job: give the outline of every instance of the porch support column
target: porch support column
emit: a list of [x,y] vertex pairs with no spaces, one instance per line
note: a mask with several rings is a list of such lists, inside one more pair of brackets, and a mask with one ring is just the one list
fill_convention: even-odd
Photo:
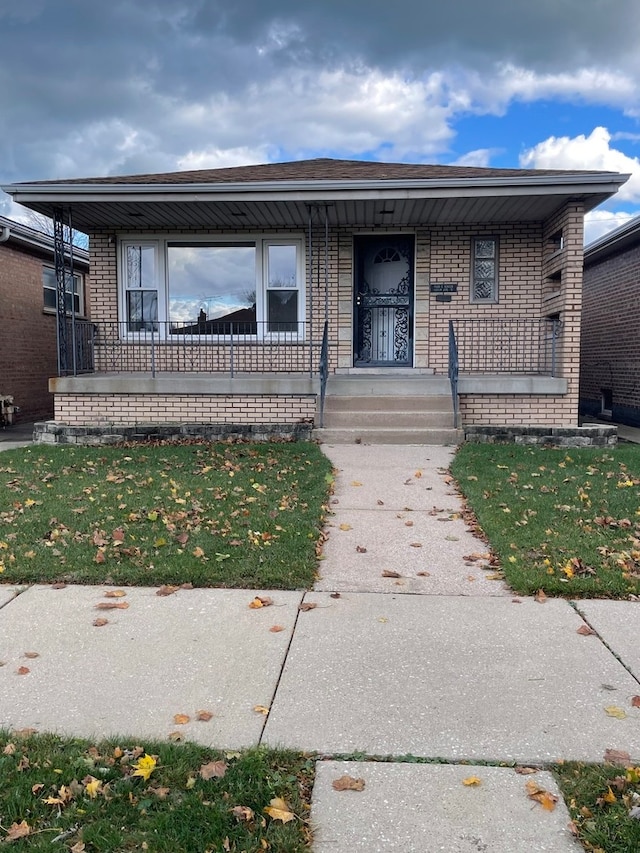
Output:
[[[57,344],[58,372],[59,376],[77,373],[75,335],[75,305],[73,257],[73,235],[70,209],[68,213],[68,220],[65,225],[64,209],[57,206],[54,210],[53,224],[54,228],[54,262],[57,287],[56,294]],[[67,313],[66,304],[67,286],[68,282],[71,288],[70,293],[71,310],[70,317]]]
[[314,336],[313,321],[314,317],[313,306],[313,273],[314,269],[313,262],[313,209],[312,205],[308,205],[308,233],[307,237],[308,277],[309,323],[309,363],[310,377],[313,377],[314,370],[313,357]]

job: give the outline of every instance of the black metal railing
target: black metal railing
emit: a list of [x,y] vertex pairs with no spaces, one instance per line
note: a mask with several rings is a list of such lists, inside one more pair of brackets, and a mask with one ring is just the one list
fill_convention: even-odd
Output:
[[195,324],[148,322],[143,323],[113,322],[83,323],[76,321],[74,332],[78,354],[76,372],[125,373],[146,373],[154,376],[158,373],[224,373],[233,376],[242,373],[308,373],[313,362],[312,353],[320,349],[320,344],[309,342],[307,324],[303,322],[219,322],[215,327],[210,324],[201,329]]
[[68,317],[64,319],[66,328],[65,332],[67,365],[66,370],[60,370],[61,375],[75,375],[95,372],[94,345],[97,326],[89,321],[75,319]]
[[560,321],[544,318],[539,319],[456,319],[451,322],[450,337],[453,332],[457,348],[459,371],[463,373],[500,373],[546,375],[556,376],[556,358],[557,341],[560,331]]
[[328,377],[328,321],[324,322],[323,334],[320,355],[319,371],[320,381],[320,398],[319,425],[322,429],[324,421],[324,408],[326,392],[326,388]]
[[449,352],[448,365],[448,374],[450,382],[453,406],[454,422],[454,427],[457,429],[459,425],[459,405],[458,386],[459,364],[457,345],[454,323],[451,319],[449,322],[449,329],[448,348]]

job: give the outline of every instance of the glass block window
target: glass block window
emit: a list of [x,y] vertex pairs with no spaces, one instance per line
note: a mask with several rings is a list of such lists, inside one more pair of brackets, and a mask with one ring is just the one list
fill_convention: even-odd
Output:
[[494,303],[498,301],[498,242],[496,237],[483,237],[481,238],[473,238],[472,243],[471,288],[471,302]]

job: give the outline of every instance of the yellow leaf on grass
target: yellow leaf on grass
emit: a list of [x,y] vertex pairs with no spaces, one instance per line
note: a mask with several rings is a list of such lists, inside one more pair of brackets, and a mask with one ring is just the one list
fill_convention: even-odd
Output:
[[609,786],[607,792],[601,798],[606,802],[610,804],[614,803],[618,800],[615,795],[611,789]]
[[627,715],[625,711],[621,708],[617,706],[609,706],[604,709],[607,715],[619,719],[625,719]]
[[133,776],[137,776],[143,778],[146,782],[158,764],[156,758],[145,753],[133,766],[134,770]]
[[31,832],[31,828],[25,819],[18,824],[14,822],[9,828],[4,839],[5,842],[10,842],[28,836]]
[[270,805],[262,810],[274,820],[278,820],[284,823],[286,823],[294,819],[295,815],[290,810],[284,799],[280,798],[274,798],[270,801]]
[[481,784],[481,779],[476,776],[471,776],[463,779],[462,784],[466,786],[476,786]]
[[100,791],[103,783],[99,780],[94,777],[90,776],[89,781],[85,783],[85,791],[91,799],[95,799]]

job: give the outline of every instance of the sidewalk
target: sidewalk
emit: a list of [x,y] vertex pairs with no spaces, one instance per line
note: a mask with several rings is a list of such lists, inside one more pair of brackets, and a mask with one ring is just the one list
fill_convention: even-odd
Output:
[[[0,589],[0,727],[49,730],[95,738],[116,733],[164,739],[174,727],[173,715],[207,707],[215,714],[211,722],[185,725],[185,738],[229,750],[260,743],[319,753],[312,809],[316,853],[363,851],[444,851],[508,853],[539,851],[578,852],[582,849],[567,832],[568,813],[562,801],[549,813],[526,797],[525,779],[500,763],[543,764],[560,760],[602,761],[606,748],[625,750],[640,761],[640,709],[630,708],[630,697],[640,693],[639,603],[629,602],[548,600],[544,605],[510,593],[485,565],[486,546],[469,532],[445,473],[452,451],[446,447],[323,447],[339,471],[327,531],[329,535],[314,591],[269,591],[275,606],[249,610],[255,591],[194,589],[159,598],[153,589],[127,589],[128,610],[97,613],[102,588],[33,586],[16,596],[9,586]],[[335,791],[331,783],[345,773],[366,780],[363,792]],[[558,794],[552,775],[542,770],[534,777],[542,787]],[[622,721],[604,713],[611,704],[628,709]],[[586,621],[598,633],[587,637],[576,632]],[[478,787],[461,784],[470,774],[482,779]],[[351,760],[355,757],[391,757],[388,762]],[[109,617],[103,628],[92,625],[97,614]],[[271,708],[267,718],[253,710],[259,704]],[[31,672],[19,678],[15,670],[26,663]],[[449,763],[414,763],[407,756]],[[40,655],[25,660],[27,650]],[[464,761],[484,762],[470,768]]]

